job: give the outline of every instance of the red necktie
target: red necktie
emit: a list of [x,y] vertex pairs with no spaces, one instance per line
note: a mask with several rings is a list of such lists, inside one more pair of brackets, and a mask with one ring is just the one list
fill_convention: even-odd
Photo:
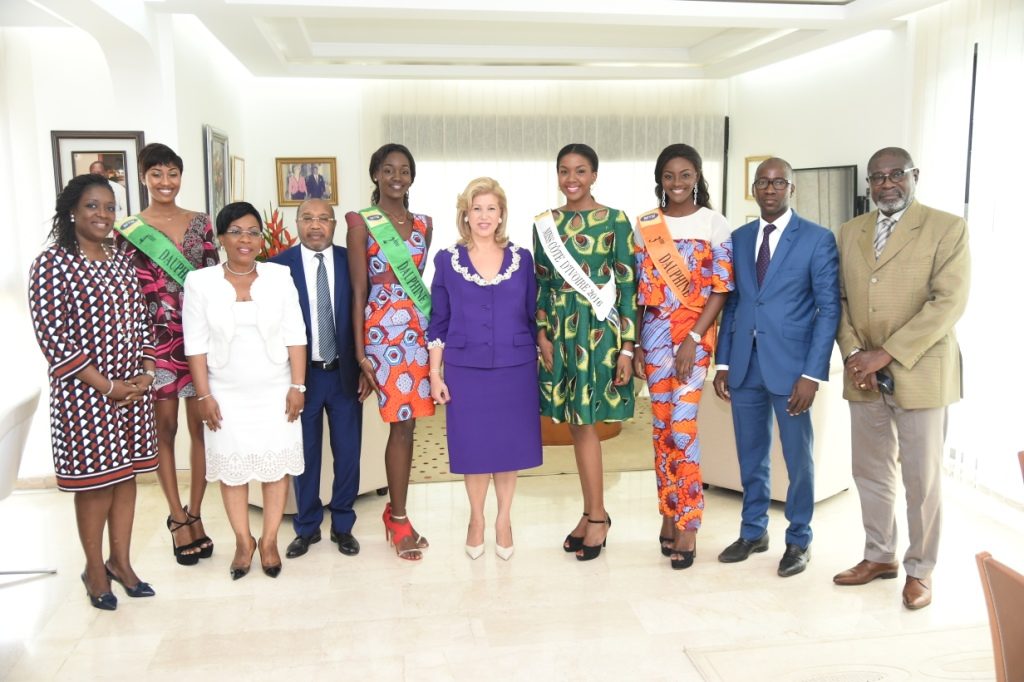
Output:
[[771,254],[769,244],[769,234],[777,228],[772,224],[767,224],[763,231],[763,239],[757,255],[756,264],[756,273],[759,289],[762,285],[771,260]]

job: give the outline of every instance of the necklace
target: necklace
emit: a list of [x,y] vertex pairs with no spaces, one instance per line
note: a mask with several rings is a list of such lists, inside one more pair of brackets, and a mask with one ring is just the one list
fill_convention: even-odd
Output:
[[398,220],[390,213],[382,208],[381,207],[381,211],[385,213],[389,218],[399,225],[404,225],[408,216],[408,210],[403,215],[403,220]]
[[249,275],[253,273],[256,269],[256,263],[254,262],[251,269],[246,272],[242,273],[232,270],[226,261],[222,266],[231,274],[241,277]]

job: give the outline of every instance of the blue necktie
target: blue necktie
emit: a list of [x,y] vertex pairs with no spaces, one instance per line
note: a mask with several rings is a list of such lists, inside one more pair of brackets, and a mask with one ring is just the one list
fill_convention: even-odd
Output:
[[318,252],[315,256],[319,262],[316,277],[317,315],[318,343],[321,359],[325,362],[332,362],[337,356],[335,330],[332,301],[323,254]]

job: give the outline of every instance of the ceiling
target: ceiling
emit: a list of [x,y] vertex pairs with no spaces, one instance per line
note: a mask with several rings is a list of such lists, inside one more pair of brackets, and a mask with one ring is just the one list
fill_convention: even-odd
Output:
[[899,27],[904,16],[945,0],[756,0],[736,1],[638,0],[522,0],[486,3],[481,0],[178,0],[74,0],[74,12],[65,12],[72,0],[4,0],[0,5],[0,25],[51,25],[60,18],[81,16],[82,5],[91,3],[98,13],[132,4],[152,14],[192,14],[255,75],[273,77],[559,79],[723,78],[764,66],[873,30]]

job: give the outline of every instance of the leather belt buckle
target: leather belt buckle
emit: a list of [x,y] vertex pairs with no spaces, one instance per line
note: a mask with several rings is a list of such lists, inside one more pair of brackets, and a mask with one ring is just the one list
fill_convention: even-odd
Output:
[[310,364],[312,368],[328,371],[336,369],[338,366],[338,357],[328,362],[318,361],[311,361]]

